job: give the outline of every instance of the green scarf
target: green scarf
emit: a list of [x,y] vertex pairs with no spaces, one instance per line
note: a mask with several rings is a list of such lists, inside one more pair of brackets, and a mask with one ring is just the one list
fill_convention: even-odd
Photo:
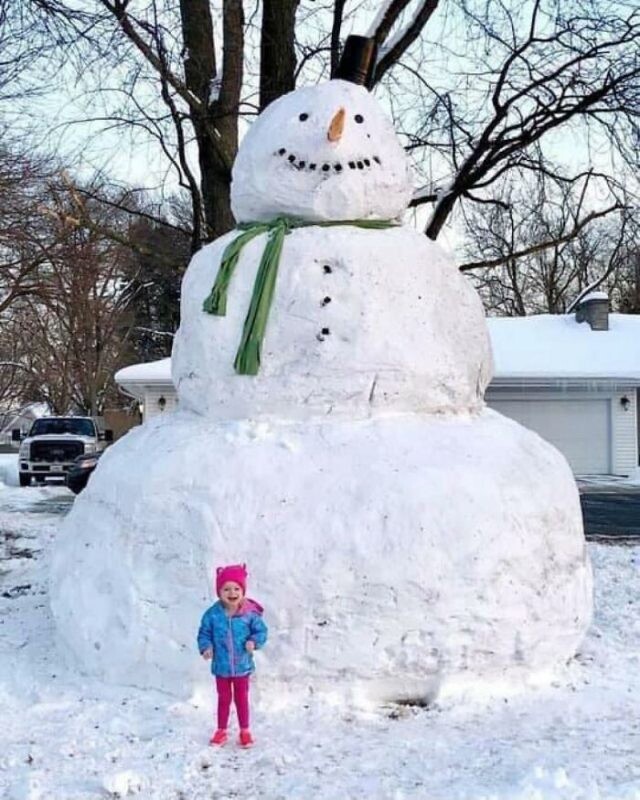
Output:
[[278,267],[285,237],[293,229],[302,227],[315,226],[325,227],[346,225],[374,229],[383,229],[394,227],[397,223],[385,220],[356,220],[312,222],[290,217],[278,217],[268,222],[240,223],[237,228],[241,233],[225,248],[218,273],[210,294],[203,303],[203,311],[220,316],[226,315],[227,291],[242,250],[251,239],[263,233],[268,233],[268,240],[263,253],[255,281],[252,297],[245,321],[241,340],[234,363],[235,371],[241,375],[256,375],[260,367],[260,353],[276,283]]

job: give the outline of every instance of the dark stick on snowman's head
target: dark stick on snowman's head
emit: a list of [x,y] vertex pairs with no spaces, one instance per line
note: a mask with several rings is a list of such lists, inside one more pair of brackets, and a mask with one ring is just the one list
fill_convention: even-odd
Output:
[[364,86],[370,90],[372,86],[376,67],[377,47],[374,38],[352,35],[347,38],[336,73],[335,78],[340,79]]

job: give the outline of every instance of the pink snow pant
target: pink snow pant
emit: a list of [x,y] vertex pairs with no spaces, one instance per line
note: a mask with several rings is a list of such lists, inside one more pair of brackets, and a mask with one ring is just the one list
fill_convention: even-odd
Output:
[[249,675],[239,677],[216,677],[216,687],[218,696],[217,717],[217,728],[225,731],[228,725],[232,695],[235,705],[240,729],[249,729]]

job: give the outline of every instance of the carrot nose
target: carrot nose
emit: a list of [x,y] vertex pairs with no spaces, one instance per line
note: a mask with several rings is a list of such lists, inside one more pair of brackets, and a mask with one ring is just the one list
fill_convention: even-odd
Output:
[[339,141],[343,133],[344,127],[344,123],[346,114],[345,109],[341,107],[335,114],[332,119],[327,132],[327,137],[330,142],[335,142]]

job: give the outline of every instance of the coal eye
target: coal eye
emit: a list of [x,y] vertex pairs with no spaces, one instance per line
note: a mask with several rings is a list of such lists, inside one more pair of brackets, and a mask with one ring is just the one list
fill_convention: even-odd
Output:
[[304,112],[299,115],[299,120],[301,121],[305,121],[308,119],[309,115],[308,113]]
[[354,118],[357,124],[358,123],[363,123],[364,121],[364,119],[362,115],[358,114],[356,114]]

